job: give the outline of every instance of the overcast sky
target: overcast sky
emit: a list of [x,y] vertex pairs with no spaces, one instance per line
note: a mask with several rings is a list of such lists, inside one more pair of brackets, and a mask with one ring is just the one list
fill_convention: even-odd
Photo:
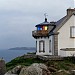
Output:
[[35,46],[35,41],[33,37],[32,36],[32,31],[36,29],[35,26],[35,25],[44,21],[44,13],[47,13],[48,14],[48,18],[47,16],[49,22],[52,21],[56,21],[60,19],[61,18],[66,15],[66,9],[72,7],[70,8],[74,8],[74,0],[0,0],[0,49],[2,49],[14,47],[22,47]]

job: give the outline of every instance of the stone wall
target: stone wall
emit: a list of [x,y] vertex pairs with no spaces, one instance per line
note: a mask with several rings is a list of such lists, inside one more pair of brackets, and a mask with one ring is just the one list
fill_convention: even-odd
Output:
[[45,56],[37,55],[33,54],[35,55],[24,55],[22,56],[26,59],[27,58],[38,58],[38,59],[46,61],[51,60],[63,60],[63,57],[57,56],[52,55],[54,56],[49,55],[51,56]]
[[0,59],[0,75],[4,75],[6,71],[5,61],[2,59]]
[[54,37],[54,55],[56,55],[57,57],[58,53],[58,34],[55,34]]

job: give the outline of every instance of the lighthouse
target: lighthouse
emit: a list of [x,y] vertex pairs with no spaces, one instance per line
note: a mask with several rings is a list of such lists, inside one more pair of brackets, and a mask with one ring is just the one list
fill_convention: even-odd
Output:
[[55,26],[53,21],[52,23],[51,21],[51,23],[47,21],[47,18],[45,16],[45,21],[41,23],[36,25],[35,28],[36,26],[36,30],[32,31],[32,35],[36,40],[36,55],[53,55],[54,53],[52,45],[53,47],[52,43],[53,45],[52,39],[53,41],[53,36],[50,36],[50,31],[51,33]]
[[63,17],[57,21],[56,22],[52,21],[53,22],[48,22],[46,16],[47,16],[45,13],[45,21],[41,23],[36,25],[35,28],[36,26],[36,30],[32,31],[32,35],[36,40],[36,55],[48,55],[59,56],[66,57],[75,55],[75,23],[74,25],[75,21],[75,8],[73,9],[69,8],[71,9],[67,9],[67,13],[66,16]]

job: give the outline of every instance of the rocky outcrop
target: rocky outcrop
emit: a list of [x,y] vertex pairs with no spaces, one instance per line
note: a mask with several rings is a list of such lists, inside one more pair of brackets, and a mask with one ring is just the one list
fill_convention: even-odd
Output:
[[75,70],[72,70],[70,71],[71,75],[75,75]]
[[2,59],[0,59],[0,75],[4,75],[6,71],[5,61]]
[[50,75],[50,71],[48,69],[46,65],[39,63],[41,64],[36,63],[32,64],[32,65],[28,67],[24,66],[23,67],[20,65],[7,72],[5,75]]
[[53,67],[50,67],[48,68],[50,72],[56,72],[58,70]]
[[[17,66],[11,70],[6,73],[5,75],[75,75],[75,70],[73,69],[74,70],[69,70],[59,69],[59,70],[53,66],[54,67],[50,66],[46,66],[45,64],[39,63],[35,63],[30,66],[20,66],[22,65]],[[0,75],[1,75],[1,74],[0,73]]]
[[23,66],[19,65],[17,66],[11,70],[6,73],[5,75],[18,75],[20,72],[22,68],[22,67]]
[[17,74],[4,74],[7,75],[19,75]]
[[33,64],[27,68],[22,68],[22,69],[19,75],[50,75],[50,74],[49,70],[48,70],[46,65],[42,64],[35,63]]

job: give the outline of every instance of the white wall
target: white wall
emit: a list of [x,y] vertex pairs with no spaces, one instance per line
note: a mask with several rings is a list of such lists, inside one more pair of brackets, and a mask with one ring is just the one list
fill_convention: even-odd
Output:
[[67,51],[61,50],[60,52],[60,56],[65,57],[69,56],[73,56],[74,55],[75,57],[75,51]]
[[71,17],[59,30],[58,29],[59,34],[58,35],[58,55],[60,55],[60,49],[67,48],[75,48],[75,38],[70,38],[70,26],[75,26],[75,16],[74,15],[72,16]]
[[[40,38],[36,39],[37,43],[37,50],[36,55],[52,55],[51,51],[50,53],[49,50],[49,44],[50,38],[52,41],[52,37],[48,38],[48,37],[44,38]],[[39,41],[40,41],[43,40],[45,41],[45,52],[43,53],[44,52],[39,52]],[[52,47],[51,46],[51,48],[52,48]]]

